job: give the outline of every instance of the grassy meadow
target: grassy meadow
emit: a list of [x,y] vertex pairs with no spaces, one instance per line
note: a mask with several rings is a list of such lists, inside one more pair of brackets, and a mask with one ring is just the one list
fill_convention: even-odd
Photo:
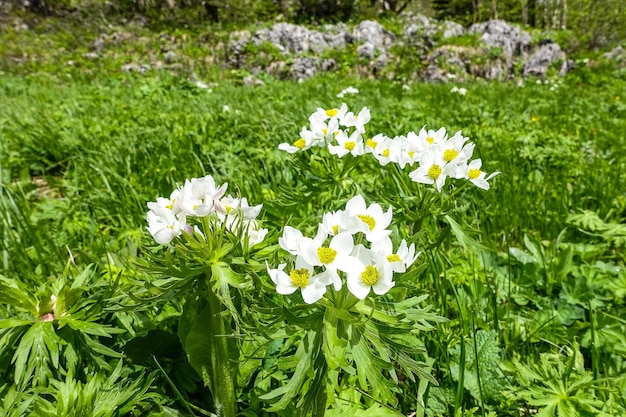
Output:
[[[119,66],[141,51],[118,48],[98,66],[80,55],[89,48],[68,33],[55,36],[9,30],[0,35],[0,48],[5,59],[0,76],[0,412],[4,416],[173,416],[214,415],[214,399],[178,341],[182,299],[157,289],[169,275],[150,272],[149,263],[167,253],[146,233],[147,202],[168,194],[187,179],[211,175],[220,183],[229,182],[229,192],[247,197],[251,204],[263,204],[260,221],[268,230],[264,258],[276,264],[282,255],[276,243],[287,223],[311,234],[322,213],[342,207],[356,190],[372,201],[385,189],[383,207],[390,205],[411,225],[398,226],[422,253],[393,298],[428,295],[422,304],[446,319],[412,335],[421,350],[413,355],[438,383],[397,373],[391,390],[396,400],[376,401],[377,386],[359,381],[349,396],[329,395],[327,416],[618,416],[626,414],[626,193],[626,72],[610,65],[590,69],[581,65],[565,78],[470,83],[464,96],[449,91],[454,84],[426,84],[405,79],[368,79],[350,75],[321,75],[300,83],[264,78],[265,86],[242,86],[239,73],[197,62],[193,76],[210,86],[198,87],[189,72],[152,68],[143,74],[119,71]],[[320,171],[320,159],[278,151],[279,143],[293,142],[315,108],[339,107],[343,101],[356,111],[366,105],[372,112],[367,135],[384,132],[391,136],[421,129],[445,127],[450,134],[460,130],[474,142],[485,172],[500,171],[486,191],[449,182],[443,193],[454,197],[443,203],[432,187],[410,182],[394,196],[397,176],[367,159],[342,178]],[[289,382],[294,374],[298,332],[277,322],[279,330],[263,330],[263,341],[243,345],[237,399],[239,416],[294,416],[311,386],[302,381],[292,399],[275,408],[277,396],[266,395]],[[257,304],[282,306],[262,262],[242,276],[264,290]],[[43,319],[56,308],[51,296],[64,300],[65,318]],[[337,94],[350,85],[360,92],[340,99]],[[22,47],[25,59],[9,62]],[[336,403],[356,405],[348,412]]]

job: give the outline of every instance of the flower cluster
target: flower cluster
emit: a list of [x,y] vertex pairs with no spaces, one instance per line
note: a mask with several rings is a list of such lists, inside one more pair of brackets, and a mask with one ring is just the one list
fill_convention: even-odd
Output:
[[256,219],[263,205],[249,206],[247,198],[236,198],[230,195],[225,196],[228,184],[227,183],[217,186],[212,176],[208,175],[200,178],[187,179],[183,185],[172,192],[169,198],[158,197],[156,201],[147,203],[149,210],[147,216],[148,225],[147,229],[158,244],[168,244],[184,232],[191,234],[197,232],[204,235],[202,231],[190,224],[190,219],[208,218],[223,226],[229,231],[235,233],[240,230],[244,232],[242,238],[248,241],[249,248],[263,241],[268,231],[260,228]]
[[[368,205],[360,194],[348,201],[344,210],[325,213],[314,238],[307,237],[297,229],[286,226],[279,242],[280,247],[296,257],[293,265],[286,271],[287,263],[281,263],[276,270],[267,267],[269,276],[276,285],[276,289],[279,294],[292,294],[299,288],[305,302],[311,304],[322,298],[331,283],[335,291],[339,291],[343,286],[342,275],[345,276],[348,290],[359,299],[364,299],[371,290],[378,295],[384,294],[394,286],[393,272],[402,273],[417,260],[414,243],[409,246],[404,239],[394,253],[390,236],[391,232],[388,228],[392,220],[392,207],[385,212],[379,204]],[[366,244],[354,243],[364,240]]]
[[[500,173],[498,171],[489,175],[481,171],[482,159],[471,159],[475,145],[462,135],[460,130],[450,137],[444,128],[435,131],[424,127],[417,133],[413,132],[391,138],[381,133],[369,138],[365,134],[365,124],[370,121],[370,111],[366,106],[356,115],[349,111],[345,103],[338,109],[326,110],[319,108],[309,117],[310,127],[303,127],[299,138],[293,144],[283,143],[279,145],[278,149],[293,153],[306,150],[312,147],[328,147],[329,152],[341,158],[348,154],[356,157],[366,154],[372,154],[382,166],[392,163],[398,164],[402,170],[407,166],[416,168],[408,174],[413,181],[433,185],[440,191],[448,178],[465,179],[482,189],[489,189],[488,180]],[[343,128],[354,128],[352,132]]]
[[341,158],[349,153],[355,156],[362,155],[365,151],[363,135],[365,131],[365,126],[370,120],[370,110],[365,106],[357,115],[349,111],[345,103],[338,109],[325,110],[319,107],[309,118],[310,126],[301,128],[300,136],[293,144],[285,143],[280,144],[278,148],[292,154],[297,152],[306,150],[312,147],[323,147],[328,146],[329,152]]

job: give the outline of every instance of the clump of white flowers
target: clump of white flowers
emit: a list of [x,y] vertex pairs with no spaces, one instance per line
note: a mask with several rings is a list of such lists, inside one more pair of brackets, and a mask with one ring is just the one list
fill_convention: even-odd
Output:
[[269,276],[276,286],[276,291],[280,294],[291,294],[300,289],[305,302],[311,304],[321,299],[330,285],[337,291],[341,290],[345,281],[350,292],[359,299],[364,299],[372,291],[379,296],[385,294],[394,286],[393,273],[403,273],[413,264],[419,255],[415,253],[415,244],[408,245],[404,239],[394,252],[389,229],[392,219],[392,207],[385,212],[380,205],[375,203],[368,206],[361,195],[357,195],[347,202],[344,210],[325,213],[314,238],[307,237],[297,229],[286,226],[279,242],[280,247],[295,257],[289,267],[284,262],[275,269],[267,267]]
[[197,231],[203,238],[207,230],[202,231],[198,226],[205,217],[213,225],[220,225],[230,232],[235,234],[242,233],[242,241],[246,241],[249,248],[263,241],[268,231],[259,227],[256,219],[263,205],[250,206],[246,198],[237,198],[230,195],[225,196],[228,184],[217,185],[211,175],[200,178],[187,179],[183,185],[173,191],[169,198],[158,197],[156,201],[147,203],[149,210],[147,214],[148,225],[147,229],[158,244],[169,244],[183,233],[192,234]]
[[344,89],[339,93],[337,95],[338,98],[343,98],[347,95],[354,95],[359,94],[359,90],[357,88],[350,86]]
[[327,147],[330,153],[341,158],[348,154],[355,157],[371,153],[382,166],[392,163],[398,164],[401,170],[408,166],[414,169],[408,175],[415,182],[434,185],[440,192],[448,179],[465,179],[483,190],[489,189],[488,181],[500,172],[496,172],[488,175],[481,170],[482,163],[481,159],[471,159],[475,145],[459,131],[450,136],[444,127],[437,130],[422,128],[418,133],[410,132],[405,136],[399,135],[392,138],[382,133],[369,137],[366,133],[365,125],[371,120],[370,110],[365,106],[358,114],[350,112],[345,102],[339,109],[317,109],[309,118],[310,125],[301,129],[300,136],[293,144],[281,143],[278,148],[293,154],[314,147]]

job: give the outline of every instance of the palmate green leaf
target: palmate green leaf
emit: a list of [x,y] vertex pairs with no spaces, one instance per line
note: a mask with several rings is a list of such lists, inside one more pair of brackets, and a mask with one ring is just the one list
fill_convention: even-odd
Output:
[[272,412],[281,410],[285,408],[298,396],[302,394],[301,390],[303,386],[307,381],[314,376],[315,372],[313,365],[315,356],[321,352],[322,348],[321,344],[322,342],[321,337],[315,331],[308,331],[305,335],[293,356],[293,360],[296,365],[294,372],[288,383],[266,394],[259,397],[262,400],[271,400],[280,397],[280,399],[269,407],[268,411]]
[[11,305],[17,308],[26,310],[34,317],[38,316],[37,302],[31,294],[19,287],[18,282],[17,281],[0,276],[0,304],[4,304]]
[[63,342],[54,331],[52,322],[39,322],[32,325],[22,337],[11,362],[15,364],[14,377],[16,385],[23,386],[32,376],[32,382],[33,386],[45,386],[48,380],[52,377],[51,362],[58,364],[58,348]]

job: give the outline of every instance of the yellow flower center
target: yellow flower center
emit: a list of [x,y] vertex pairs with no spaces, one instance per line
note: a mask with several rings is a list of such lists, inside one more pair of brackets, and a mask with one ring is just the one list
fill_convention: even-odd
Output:
[[413,157],[415,153],[414,151],[409,151],[408,154],[410,158],[414,158]]
[[478,169],[469,169],[468,174],[469,179],[475,179],[479,177],[481,173],[482,172]]
[[389,149],[385,149],[384,151],[383,149],[382,155],[385,157],[389,157],[390,151]]
[[225,210],[227,214],[231,212],[232,208],[232,206],[225,206]]
[[366,144],[367,146],[372,148],[376,148],[377,144],[377,142],[372,140],[373,139],[367,139]]
[[532,118],[531,116],[531,122],[537,122],[538,120],[538,118],[533,116]]
[[349,142],[345,142],[344,145],[345,149],[352,151],[355,147],[355,145],[356,143],[352,141],[347,141]]
[[324,128],[321,130],[324,135],[326,136],[327,134],[327,129]]
[[330,110],[326,110],[325,112],[328,117],[333,117],[337,115],[339,110],[337,109],[328,109]]
[[320,260],[323,264],[329,264],[333,262],[336,256],[337,253],[338,252],[331,248],[322,247],[317,249],[317,254]]
[[296,148],[303,149],[306,145],[306,140],[302,138],[300,138],[294,142],[294,146],[298,147]]
[[309,283],[309,279],[310,275],[308,269],[304,268],[294,269],[290,272],[290,278],[293,284],[297,287],[302,288],[306,287]]
[[434,180],[438,178],[441,175],[442,171],[441,167],[439,165],[435,164],[433,164],[429,169],[427,174],[428,176],[429,177]]
[[444,151],[443,157],[446,162],[449,162],[453,160],[457,157],[459,153],[454,149],[446,149],[448,150]]
[[174,229],[174,226],[172,225],[167,225],[166,227],[172,230]]
[[376,224],[376,223],[375,219],[371,216],[366,214],[358,214],[357,217],[365,223],[366,223],[370,231],[371,231],[375,228]]
[[361,279],[363,283],[369,286],[373,286],[374,285],[378,282],[379,276],[378,270],[373,266],[369,264],[361,274]]
[[339,230],[339,226],[338,225],[334,225],[333,227],[332,225],[332,230],[334,235],[338,234]]
[[387,255],[387,260],[390,262],[401,262],[402,260],[398,254]]
[[429,144],[433,144],[435,139],[434,138],[429,136],[429,137],[426,138],[426,140]]

